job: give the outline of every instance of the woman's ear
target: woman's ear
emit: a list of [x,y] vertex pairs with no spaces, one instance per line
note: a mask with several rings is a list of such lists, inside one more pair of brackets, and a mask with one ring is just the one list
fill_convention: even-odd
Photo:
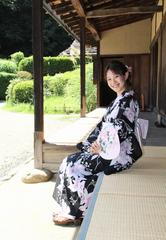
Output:
[[127,80],[129,76],[129,72],[127,71],[125,74],[125,80]]

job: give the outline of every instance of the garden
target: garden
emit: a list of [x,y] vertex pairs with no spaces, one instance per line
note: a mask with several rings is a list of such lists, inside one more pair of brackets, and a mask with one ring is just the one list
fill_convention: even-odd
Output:
[[[51,57],[43,57],[43,70],[44,108],[44,113],[53,114],[60,114],[80,113],[80,57],[57,56],[55,57]],[[10,55],[9,58],[3,59],[5,58],[0,58],[0,100],[6,101],[4,108],[11,111],[23,112],[29,113],[33,113],[34,109],[33,72],[33,56],[25,57],[23,52],[19,51]],[[87,112],[93,110],[96,106],[96,85],[93,84],[93,66],[91,57],[86,57],[86,100]]]

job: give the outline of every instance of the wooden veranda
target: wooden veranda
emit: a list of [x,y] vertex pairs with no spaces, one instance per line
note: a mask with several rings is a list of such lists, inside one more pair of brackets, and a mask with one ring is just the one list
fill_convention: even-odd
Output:
[[[52,168],[56,150],[59,146],[47,143],[47,147],[44,138],[43,103],[43,35],[42,31],[43,27],[43,8],[70,34],[76,39],[80,41],[80,79],[81,89],[80,94],[81,100],[80,113],[81,117],[86,117],[85,76],[85,53],[86,45],[96,46],[97,52],[94,62],[94,82],[97,86],[97,107],[106,106],[114,97],[113,92],[109,92],[103,80],[104,76],[104,66],[112,59],[119,59],[132,67],[132,82],[140,100],[141,107],[143,111],[156,111],[158,115],[158,124],[160,125],[166,115],[166,106],[165,102],[166,88],[166,58],[164,54],[166,43],[166,16],[165,11],[166,5],[164,0],[146,0],[148,1],[141,0],[137,1],[133,0],[116,1],[110,0],[105,1],[93,0],[33,0],[33,43],[34,65],[34,82],[35,104],[35,119],[34,142],[35,168],[42,168],[44,167],[49,169],[49,163],[45,158],[48,152],[52,151]],[[67,146],[67,153],[73,150],[73,146]],[[60,149],[66,149],[62,145]]]

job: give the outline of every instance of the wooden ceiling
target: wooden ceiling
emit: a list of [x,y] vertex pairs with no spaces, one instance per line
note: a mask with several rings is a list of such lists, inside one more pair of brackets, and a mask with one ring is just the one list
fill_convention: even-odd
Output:
[[43,0],[44,9],[76,39],[79,40],[80,36],[80,17],[85,18],[86,34],[86,43],[91,45],[95,45],[95,43],[101,39],[101,33],[104,31],[125,25],[131,23],[152,17],[155,12],[162,11],[162,6],[158,6],[158,0]]

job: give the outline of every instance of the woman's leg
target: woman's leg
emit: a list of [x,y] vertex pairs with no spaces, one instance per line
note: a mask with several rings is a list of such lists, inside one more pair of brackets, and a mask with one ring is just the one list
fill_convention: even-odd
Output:
[[[104,166],[103,164],[97,155],[95,156],[88,153],[84,153],[80,152],[80,153],[73,154],[68,157],[64,159],[60,167],[54,191],[53,196],[59,208],[59,212],[58,216],[56,215],[55,219],[59,219],[59,215],[64,222],[64,219],[72,219],[72,220],[84,217],[85,212],[88,207],[98,177],[96,173],[103,171]],[[107,164],[109,164],[108,162],[107,160]]]

